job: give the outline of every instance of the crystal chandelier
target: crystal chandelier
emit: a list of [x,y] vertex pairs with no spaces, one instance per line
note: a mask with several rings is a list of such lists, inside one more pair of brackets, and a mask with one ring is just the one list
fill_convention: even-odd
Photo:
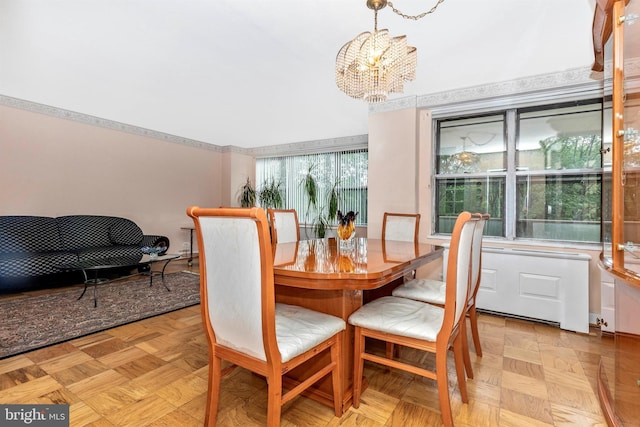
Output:
[[449,165],[451,169],[457,172],[472,172],[476,170],[479,160],[479,156],[475,152],[467,151],[466,147],[466,143],[467,137],[460,137],[463,142],[463,151],[455,153],[449,157]]
[[385,0],[367,0],[367,8],[374,10],[374,33],[363,32],[347,43],[340,50],[336,59],[336,81],[338,88],[351,97],[373,103],[385,101],[390,93],[402,93],[404,81],[413,81],[416,75],[417,55],[417,48],[407,45],[406,36],[391,37],[387,29],[377,30],[377,17],[378,11],[389,5],[394,12],[405,18],[416,20],[421,18],[434,11],[443,0],[438,0],[437,4],[429,11],[415,16],[406,15],[395,9],[392,3]]

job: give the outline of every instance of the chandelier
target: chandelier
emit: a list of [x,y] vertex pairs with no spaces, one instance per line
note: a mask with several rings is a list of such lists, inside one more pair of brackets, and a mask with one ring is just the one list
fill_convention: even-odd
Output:
[[463,143],[463,147],[462,151],[455,153],[449,157],[449,168],[456,172],[472,172],[476,170],[479,161],[479,157],[476,153],[471,151],[467,151],[466,146],[466,141],[468,137],[460,137]]
[[338,53],[336,60],[336,82],[339,89],[351,97],[371,103],[376,103],[385,101],[390,93],[402,93],[404,81],[413,81],[416,75],[417,51],[415,47],[408,46],[406,36],[390,37],[388,29],[378,30],[377,25],[378,11],[389,5],[392,10],[403,18],[417,20],[433,12],[443,0],[439,0],[431,10],[415,16],[406,15],[396,9],[391,2],[384,0],[367,0],[367,8],[374,10],[374,33],[363,32],[344,45]]

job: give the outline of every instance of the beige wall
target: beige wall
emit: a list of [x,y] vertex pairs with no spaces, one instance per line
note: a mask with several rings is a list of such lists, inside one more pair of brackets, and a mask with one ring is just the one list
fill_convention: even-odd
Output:
[[[449,239],[438,239],[429,236],[432,220],[432,160],[433,152],[431,133],[431,117],[430,112],[411,108],[397,111],[370,114],[369,119],[369,237],[377,237],[381,236],[382,216],[385,211],[408,212],[417,212],[421,213],[420,241],[437,244],[447,243]],[[539,246],[531,247],[526,245],[491,241],[486,239],[485,246],[499,246],[528,247],[532,249],[584,253],[591,256],[589,272],[590,277],[589,290],[589,313],[600,313],[600,286],[601,274],[598,265],[600,251],[596,247],[591,250],[552,246]],[[418,271],[418,276],[438,278],[442,270],[442,262],[436,262]]]
[[418,150],[417,143],[417,109],[404,109],[385,113],[370,114],[369,118],[368,171],[368,236],[372,238],[380,238],[382,229],[382,220],[384,212],[418,213],[417,196],[418,192],[417,173]]
[[178,252],[189,239],[188,232],[179,227],[193,224],[185,212],[188,205],[215,206],[222,204],[221,173],[222,154],[213,150],[197,148],[8,107],[0,105],[0,215],[28,215],[59,216],[73,214],[90,214],[122,216],[135,221],[146,234],[162,234],[171,238],[170,252]]
[[223,154],[222,159],[223,159],[221,183],[222,183],[222,201],[225,206],[239,206],[238,199],[241,187],[245,184],[248,177],[255,189],[255,174],[256,164],[255,157],[248,155],[232,151],[228,151]]
[[[380,238],[382,230],[382,220],[384,212],[421,213],[420,241],[427,242],[430,231],[431,215],[431,116],[429,112],[411,108],[389,112],[369,114],[368,175],[368,222],[367,237]],[[420,269],[417,274],[422,277],[438,278],[442,270],[442,262],[436,261]]]

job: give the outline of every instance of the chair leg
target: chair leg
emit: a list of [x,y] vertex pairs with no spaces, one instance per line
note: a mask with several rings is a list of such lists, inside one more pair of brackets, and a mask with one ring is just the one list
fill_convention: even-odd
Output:
[[469,314],[471,330],[476,354],[478,357],[482,357],[482,351],[480,343],[478,328],[478,324],[476,307],[475,304],[471,306],[470,305],[468,313]]
[[267,378],[268,386],[267,427],[276,427],[280,426],[281,413],[282,407],[282,374],[278,369],[274,369]]
[[458,334],[453,343],[455,365],[459,389],[461,395],[461,399],[463,403],[468,403],[468,397],[466,385],[466,380],[464,366],[464,351],[462,343],[467,339],[466,335]]
[[388,359],[392,359],[393,357],[394,348],[394,344],[390,342],[387,342],[386,345],[386,358]]
[[206,409],[205,422],[205,426],[212,427],[216,425],[218,408],[222,373],[221,365],[221,359],[215,356],[210,358],[208,394],[208,401]]
[[[386,342],[386,358],[391,360],[395,358],[398,359],[400,358],[400,350],[401,346],[399,345],[396,346],[395,344],[390,342]],[[385,372],[390,372],[390,369],[387,365],[385,368]]]
[[331,348],[331,361],[336,365],[332,373],[332,381],[334,405],[334,410],[336,417],[341,417],[343,413],[343,385],[342,381],[343,375],[342,369],[342,364],[340,360],[342,351],[341,349],[342,345],[342,340],[344,332],[340,332],[336,338],[336,343]]
[[358,408],[360,403],[360,399],[362,383],[363,369],[364,360],[362,357],[365,347],[365,340],[360,327],[354,327],[354,364],[353,387],[353,407]]
[[453,427],[453,419],[450,401],[448,386],[447,359],[447,351],[436,351],[436,376],[441,414],[443,423],[445,427]]
[[461,328],[460,333],[462,345],[462,350],[465,370],[468,378],[473,379],[473,371],[471,363],[470,354],[470,349],[469,349],[466,324],[466,317],[463,317],[460,322]]

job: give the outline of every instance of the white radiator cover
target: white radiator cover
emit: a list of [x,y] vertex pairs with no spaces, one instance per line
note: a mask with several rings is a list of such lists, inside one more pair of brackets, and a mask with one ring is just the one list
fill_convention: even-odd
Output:
[[[477,298],[477,308],[516,316],[558,323],[562,329],[583,333],[589,333],[589,264],[591,257],[586,254],[510,248],[500,248],[484,247],[482,258],[482,276]],[[444,251],[444,266],[447,261],[448,249]]]

